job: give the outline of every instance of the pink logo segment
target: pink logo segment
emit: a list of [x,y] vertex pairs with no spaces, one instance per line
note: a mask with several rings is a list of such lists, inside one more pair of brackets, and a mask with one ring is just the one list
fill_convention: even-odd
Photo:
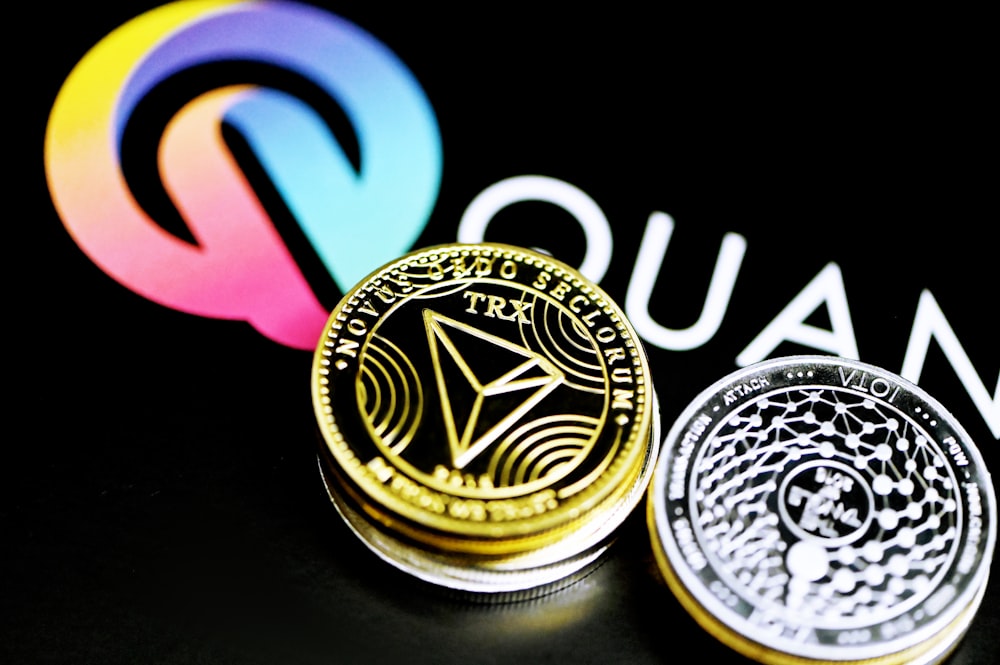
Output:
[[[440,178],[440,140],[431,108],[409,71],[381,44],[355,26],[314,7],[290,2],[259,3],[180,1],[149,11],[118,28],[88,52],[68,77],[52,109],[45,143],[45,162],[50,192],[63,222],[82,250],[107,273],[129,288],[162,305],[205,317],[244,320],[270,339],[295,348],[312,349],[328,316],[225,142],[221,129],[225,122],[241,133],[333,279],[345,290],[374,268],[410,247],[425,224],[436,199]],[[253,61],[279,66],[315,82],[341,105],[358,137],[361,167],[355,170],[313,109],[286,93],[254,86],[228,86],[195,97],[172,118],[161,136],[158,164],[164,187],[196,243],[170,234],[138,204],[123,174],[120,156],[123,131],[136,104],[159,83],[182,70],[212,61]]]

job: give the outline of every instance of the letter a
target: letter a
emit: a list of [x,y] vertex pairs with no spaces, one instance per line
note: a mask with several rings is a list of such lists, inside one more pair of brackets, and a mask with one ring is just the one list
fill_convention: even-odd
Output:
[[[737,356],[736,361],[739,366],[745,366],[764,359],[770,353],[783,341],[795,342],[850,359],[858,359],[859,355],[840,269],[836,263],[829,263],[820,272],[750,344]],[[805,319],[823,303],[827,304],[832,330],[824,330],[805,323]]]

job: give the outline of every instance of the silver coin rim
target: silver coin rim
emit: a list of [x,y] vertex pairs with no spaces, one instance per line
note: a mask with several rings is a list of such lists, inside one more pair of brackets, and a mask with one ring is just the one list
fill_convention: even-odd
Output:
[[[958,420],[938,401],[917,385],[884,368],[860,361],[836,356],[807,354],[777,357],[749,365],[728,374],[701,391],[676,418],[662,444],[656,469],[649,491],[653,517],[652,536],[657,539],[675,578],[693,600],[725,627],[768,648],[805,658],[859,660],[888,656],[923,643],[937,636],[968,607],[977,605],[976,596],[982,593],[988,580],[991,561],[997,538],[997,500],[991,477],[980,450]],[[674,447],[693,416],[724,388],[744,377],[778,369],[800,368],[808,365],[844,366],[891,378],[934,410],[934,414],[961,438],[971,466],[975,468],[985,515],[979,568],[969,575],[969,583],[949,602],[948,607],[918,629],[889,640],[860,645],[808,644],[772,636],[750,637],[748,629],[753,627],[743,616],[731,610],[705,587],[700,577],[693,572],[680,552],[668,522],[666,490]]]

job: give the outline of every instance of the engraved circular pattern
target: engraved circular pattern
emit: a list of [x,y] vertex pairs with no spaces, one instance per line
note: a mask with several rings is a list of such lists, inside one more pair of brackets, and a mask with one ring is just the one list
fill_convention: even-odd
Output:
[[581,526],[616,513],[617,504],[647,482],[657,451],[650,437],[653,414],[648,364],[642,346],[620,309],[601,289],[567,265],[532,251],[503,244],[445,245],[415,251],[375,271],[348,293],[333,311],[314,355],[312,383],[314,404],[329,463],[345,494],[353,497],[369,518],[414,540],[443,549],[509,555],[550,544]]
[[[510,354],[513,371],[529,350],[540,367],[523,369],[512,382],[509,368],[491,382],[476,376],[486,384],[471,405],[465,405],[465,413],[489,411],[491,398],[495,406],[534,381],[539,389],[531,398],[533,408],[538,409],[553,390],[569,393],[560,403],[573,405],[573,412],[559,412],[533,418],[494,440],[481,435],[478,442],[457,459],[463,462],[485,448],[482,473],[471,483],[456,470],[439,464],[424,469],[409,460],[404,451],[416,434],[418,422],[398,441],[382,422],[378,413],[412,412],[417,419],[424,411],[423,387],[419,374],[403,353],[391,366],[408,368],[394,372],[406,378],[382,384],[384,389],[373,388],[368,377],[384,373],[384,347],[396,349],[390,338],[406,334],[398,330],[413,321],[399,321],[392,308],[373,325],[370,336],[359,353],[358,402],[370,427],[371,440],[410,477],[435,491],[471,498],[505,498],[543,489],[565,476],[587,458],[605,422],[609,406],[607,369],[600,361],[598,345],[591,332],[571,318],[569,309],[546,294],[531,293],[519,285],[484,277],[461,278],[438,285],[424,273],[417,277],[412,269],[407,271],[411,283],[421,289],[411,297],[427,303],[420,309],[435,337],[427,340],[436,369],[451,361],[449,350],[461,357],[455,343],[464,338],[466,345],[478,337],[481,353]],[[485,284],[493,287],[492,296],[523,304],[525,310],[533,315],[530,321],[517,322],[519,344],[488,334],[433,310],[439,298],[460,298]],[[442,387],[451,397],[452,418],[461,419],[455,403],[464,393]],[[458,370],[442,381],[446,387],[465,379]],[[397,331],[380,334],[382,321],[390,321]]]
[[823,356],[803,356],[764,362],[725,377],[703,392],[687,408],[666,437],[650,492],[650,525],[655,551],[673,590],[698,619],[719,637],[757,658],[761,649],[744,644],[753,641],[778,653],[825,660],[878,658],[920,647],[968,608],[985,585],[996,537],[996,500],[990,477],[975,445],[950,414],[918,387],[884,370],[859,362]]
[[777,505],[783,526],[800,538],[820,540],[825,548],[853,543],[864,535],[876,513],[874,496],[869,484],[857,469],[833,460],[819,459],[791,465],[789,472],[782,478],[777,497]]
[[[754,604],[783,616],[843,630],[868,624],[874,611],[900,613],[923,601],[936,589],[957,552],[961,516],[956,498],[957,481],[936,443],[894,409],[860,394],[828,386],[806,386],[766,394],[747,403],[708,435],[709,442],[692,461],[692,522],[709,558],[727,584]],[[815,472],[816,492],[797,484],[786,494],[777,491],[781,477],[801,478],[803,466]],[[780,516],[789,514],[789,505],[778,505],[782,499],[804,506],[792,532],[800,539],[790,545]],[[858,515],[875,516],[860,544],[844,543],[843,531],[857,539],[863,523]],[[869,491],[862,493],[863,503],[850,502],[858,478]],[[840,462],[858,474],[816,461]],[[775,602],[775,590],[782,589],[781,603]]]

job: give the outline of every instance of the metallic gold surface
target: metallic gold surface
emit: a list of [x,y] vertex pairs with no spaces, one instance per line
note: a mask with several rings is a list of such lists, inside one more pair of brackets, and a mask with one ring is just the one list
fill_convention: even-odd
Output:
[[655,556],[670,589],[695,620],[719,640],[748,657],[771,664],[829,663],[930,664],[944,659],[964,633],[983,596],[997,535],[996,494],[979,450],[949,412],[918,387],[885,370],[851,360],[821,355],[773,359],[733,373],[704,390],[684,411],[667,434],[650,488],[647,514]]
[[611,536],[586,549],[574,549],[568,544],[561,547],[559,543],[528,554],[489,557],[429,549],[410,542],[366,519],[336,490],[336,480],[331,480],[327,469],[321,467],[321,473],[331,500],[337,511],[363,543],[385,561],[421,580],[454,590],[468,592],[473,600],[523,600],[555,591],[569,585],[593,571],[603,560],[603,556],[614,541]]
[[410,572],[430,572],[433,582],[477,587],[460,568],[485,569],[491,583],[513,577],[499,572],[510,561],[514,570],[580,568],[595,551],[605,549],[614,529],[644,495],[657,454],[655,397],[643,348],[620,309],[602,290],[570,267],[536,252],[498,244],[456,244],[417,250],[377,270],[343,298],[332,313],[314,356],[312,379],[313,401],[322,438],[321,464],[331,497],[344,518],[371,549]]

